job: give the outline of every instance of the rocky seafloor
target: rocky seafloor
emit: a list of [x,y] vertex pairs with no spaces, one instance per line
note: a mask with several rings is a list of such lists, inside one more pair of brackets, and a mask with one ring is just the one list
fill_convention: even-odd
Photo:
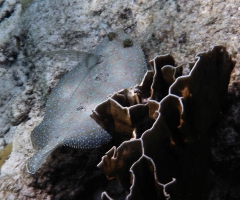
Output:
[[[101,192],[106,189],[115,199],[124,199],[126,193],[115,180],[108,182],[104,174],[95,166],[100,162],[101,158],[114,144],[110,144],[94,150],[82,150],[63,147],[57,149],[39,171],[34,176],[25,172],[25,162],[34,152],[30,139],[30,133],[40,122],[43,118],[46,98],[61,76],[75,65],[77,60],[71,57],[67,59],[61,57],[51,58],[43,56],[41,52],[50,52],[56,50],[64,50],[90,51],[111,31],[122,29],[140,44],[148,61],[157,55],[170,53],[176,60],[178,65],[183,65],[185,75],[189,72],[188,63],[195,61],[195,55],[200,52],[205,51],[215,45],[221,45],[225,46],[237,63],[231,76],[226,104],[213,132],[214,136],[211,140],[212,164],[212,170],[215,175],[215,181],[209,199],[230,200],[236,200],[240,198],[239,165],[240,146],[239,141],[239,119],[240,89],[239,75],[240,45],[240,2],[232,0],[226,1],[216,0],[194,1],[176,0],[160,1],[156,0],[118,1],[86,1],[64,0],[25,1],[13,0],[0,0],[0,103],[0,145],[1,149],[12,143],[12,151],[5,163],[1,168],[0,187],[0,199],[100,199]],[[34,63],[19,59],[33,54],[31,58]],[[24,2],[24,9],[21,8]]]

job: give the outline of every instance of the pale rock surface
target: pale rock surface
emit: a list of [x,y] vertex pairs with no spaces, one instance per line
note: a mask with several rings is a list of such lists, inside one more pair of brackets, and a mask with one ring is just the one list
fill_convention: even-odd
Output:
[[[40,122],[44,115],[44,104],[47,96],[62,75],[77,63],[77,59],[71,56],[65,59],[65,55],[52,58],[43,55],[39,52],[43,52],[66,49],[67,50],[89,51],[95,47],[110,30],[123,29],[141,44],[148,60],[153,59],[156,55],[171,53],[179,64],[184,66],[184,73],[188,73],[187,63],[194,60],[195,55],[210,48],[214,45],[224,45],[238,62],[232,75],[231,79],[228,109],[223,113],[222,122],[217,131],[217,137],[212,141],[214,166],[217,181],[211,195],[211,199],[240,199],[239,187],[239,181],[231,181],[227,176],[229,174],[237,180],[240,178],[236,173],[239,168],[239,136],[239,121],[240,63],[240,0],[194,0],[190,1],[184,0],[124,0],[120,1],[110,0],[93,0],[89,1],[75,0],[49,0],[35,1],[22,14],[20,0],[0,0],[0,122],[0,148],[13,141],[13,149],[11,155],[1,169],[0,186],[0,199],[79,199],[99,199],[99,195],[103,189],[112,190],[105,179],[104,175],[95,167],[101,157],[109,148],[111,144],[98,150],[89,151],[64,148],[57,149],[46,164],[34,175],[30,175],[25,172],[25,162],[34,152],[30,140],[30,133]],[[33,55],[34,64],[15,60],[28,55]],[[123,198],[124,192],[120,187],[117,192],[117,196]],[[19,39],[17,46],[15,36]],[[101,187],[96,183],[100,182]]]

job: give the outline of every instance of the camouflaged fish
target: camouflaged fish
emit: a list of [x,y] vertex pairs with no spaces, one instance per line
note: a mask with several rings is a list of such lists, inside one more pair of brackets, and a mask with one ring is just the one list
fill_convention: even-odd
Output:
[[128,35],[121,31],[115,33],[109,33],[107,37],[90,53],[80,53],[81,62],[72,70],[63,76],[57,85],[50,94],[46,104],[46,112],[43,121],[33,131],[31,135],[32,144],[37,151],[27,162],[27,171],[33,174],[39,169],[49,155],[58,147],[62,145],[83,149],[96,148],[110,141],[112,137],[96,123],[90,116],[97,105],[107,99],[108,95],[113,93],[123,88],[128,88],[135,85],[140,82],[146,70],[146,64],[143,53],[139,45],[134,42]]

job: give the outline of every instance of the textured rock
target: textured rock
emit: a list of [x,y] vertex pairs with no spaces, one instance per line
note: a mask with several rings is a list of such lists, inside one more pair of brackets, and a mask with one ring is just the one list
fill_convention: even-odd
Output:
[[[77,170],[69,166],[53,174],[54,169],[62,162],[62,151],[56,151],[56,157],[50,168],[43,168],[38,181],[20,170],[25,167],[25,161],[34,153],[29,137],[30,133],[40,122],[44,115],[44,104],[47,96],[62,75],[78,63],[75,58],[55,57],[50,56],[42,58],[41,54],[32,57],[33,63],[19,62],[14,64],[16,57],[47,51],[67,49],[90,52],[108,32],[118,29],[123,29],[142,46],[148,60],[160,54],[171,53],[178,62],[177,65],[183,65],[184,73],[188,72],[187,64],[189,60],[194,61],[194,56],[200,51],[208,49],[214,44],[227,46],[228,51],[232,52],[234,58],[239,61],[239,48],[240,2],[235,0],[211,0],[202,1],[198,0],[188,1],[181,0],[159,1],[155,0],[119,1],[108,0],[100,1],[47,0],[34,2],[29,10],[25,9],[20,23],[21,6],[18,0],[0,0],[0,71],[1,81],[0,110],[0,134],[5,133],[1,138],[3,146],[13,141],[13,150],[9,159],[1,170],[0,198],[5,199],[29,199],[26,195],[26,186],[33,189],[36,195],[30,199],[63,198],[70,191],[63,187],[57,187],[63,182],[71,182],[73,177],[68,174],[64,178],[58,175],[67,168]],[[231,180],[223,175],[229,174],[224,169],[230,170],[231,174],[237,174],[239,152],[238,143],[238,116],[239,92],[238,83],[240,79],[239,63],[238,61],[231,77],[231,87],[228,105],[221,117],[222,127],[215,131],[219,139],[215,142],[221,144],[212,150],[216,163],[218,181],[214,187],[211,199],[239,199],[239,182]],[[21,123],[16,126],[12,126],[11,116],[23,116],[12,113],[12,108],[22,108],[21,102],[30,106],[30,110],[26,111],[23,118],[14,118],[14,122]],[[83,188],[80,180],[75,189],[71,190],[71,199],[77,198],[84,191],[76,188]],[[64,159],[69,162],[72,149]],[[32,91],[26,93],[29,84],[33,88]],[[52,182],[47,178],[52,173],[53,177]],[[227,151],[221,150],[222,145],[227,147]],[[103,154],[96,159],[97,164]],[[85,164],[78,166],[83,170]],[[17,45],[14,35],[18,36]],[[14,113],[22,110],[13,109]],[[19,52],[17,47],[21,47],[22,51]],[[234,152],[230,159],[228,155]],[[225,144],[227,137],[228,145]],[[20,25],[19,30],[15,28]],[[14,105],[14,102],[21,105]]]

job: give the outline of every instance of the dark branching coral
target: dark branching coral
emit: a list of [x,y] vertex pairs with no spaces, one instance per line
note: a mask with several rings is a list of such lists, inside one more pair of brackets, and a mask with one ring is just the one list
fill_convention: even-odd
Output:
[[[111,33],[90,53],[79,53],[79,64],[62,78],[53,90],[48,99],[46,105],[46,114],[41,124],[34,129],[31,135],[32,144],[37,151],[27,162],[27,170],[31,173],[35,173],[50,154],[54,150],[59,146],[64,145],[72,147],[85,149],[96,148],[110,141],[112,137],[96,123],[90,116],[92,110],[110,94],[123,88],[127,88],[139,83],[146,70],[146,64],[142,50],[130,37],[121,31],[115,33]],[[124,41],[128,41],[128,45],[123,45]]]
[[[174,59],[170,56],[160,56],[151,61],[155,70],[147,72],[141,84],[137,87],[124,93],[123,98],[115,98],[122,95],[123,91],[114,95],[98,106],[94,112],[94,116],[98,116],[98,123],[104,128],[111,126],[112,136],[123,140],[127,138],[119,136],[124,132],[124,128],[117,128],[127,126],[126,130],[128,137],[133,139],[124,142],[118,148],[114,147],[103,157],[101,162],[98,166],[104,171],[109,179],[116,178],[130,193],[126,199],[153,199],[159,200],[166,199],[177,200],[181,199],[186,200],[197,200],[208,199],[213,179],[210,167],[210,151],[209,138],[211,134],[211,128],[215,123],[219,116],[226,96],[231,72],[234,67],[235,63],[224,47],[220,46],[216,46],[211,50],[197,55],[197,59],[188,76],[182,76],[181,67],[174,67]],[[135,102],[130,100],[135,98]],[[165,192],[171,196],[169,198]],[[105,198],[111,199],[105,195]],[[132,174],[131,178],[130,170]]]
[[154,80],[152,85],[151,86],[152,90],[151,91],[151,99],[158,101],[162,100],[168,93],[168,90],[170,86],[174,82],[177,77],[182,75],[182,67],[180,66],[176,68],[175,67],[174,68],[175,64],[174,58],[170,55],[166,55],[162,56],[158,56],[153,59],[155,60],[151,60],[150,63],[153,66],[154,70]]
[[[147,158],[146,156],[142,156],[139,160],[139,161],[134,164],[131,168],[131,172],[132,172],[134,176],[134,180],[133,184],[134,186],[131,191],[131,193],[128,197],[129,200],[140,199],[138,200],[151,199],[165,199],[165,196],[163,192],[164,186],[165,185],[158,183],[156,177],[156,173],[154,164],[151,159]],[[144,176],[141,175],[144,174]],[[141,196],[138,195],[141,194]]]
[[118,182],[120,182],[125,189],[129,191],[130,185],[130,175],[129,170],[133,163],[139,159],[139,158],[142,154],[141,141],[139,140],[129,140],[131,141],[126,141],[121,144],[117,149],[114,147],[105,154],[107,155],[103,157],[103,163],[101,163],[99,167],[103,166],[104,164],[104,171],[108,179],[110,180],[114,178],[117,178]]

